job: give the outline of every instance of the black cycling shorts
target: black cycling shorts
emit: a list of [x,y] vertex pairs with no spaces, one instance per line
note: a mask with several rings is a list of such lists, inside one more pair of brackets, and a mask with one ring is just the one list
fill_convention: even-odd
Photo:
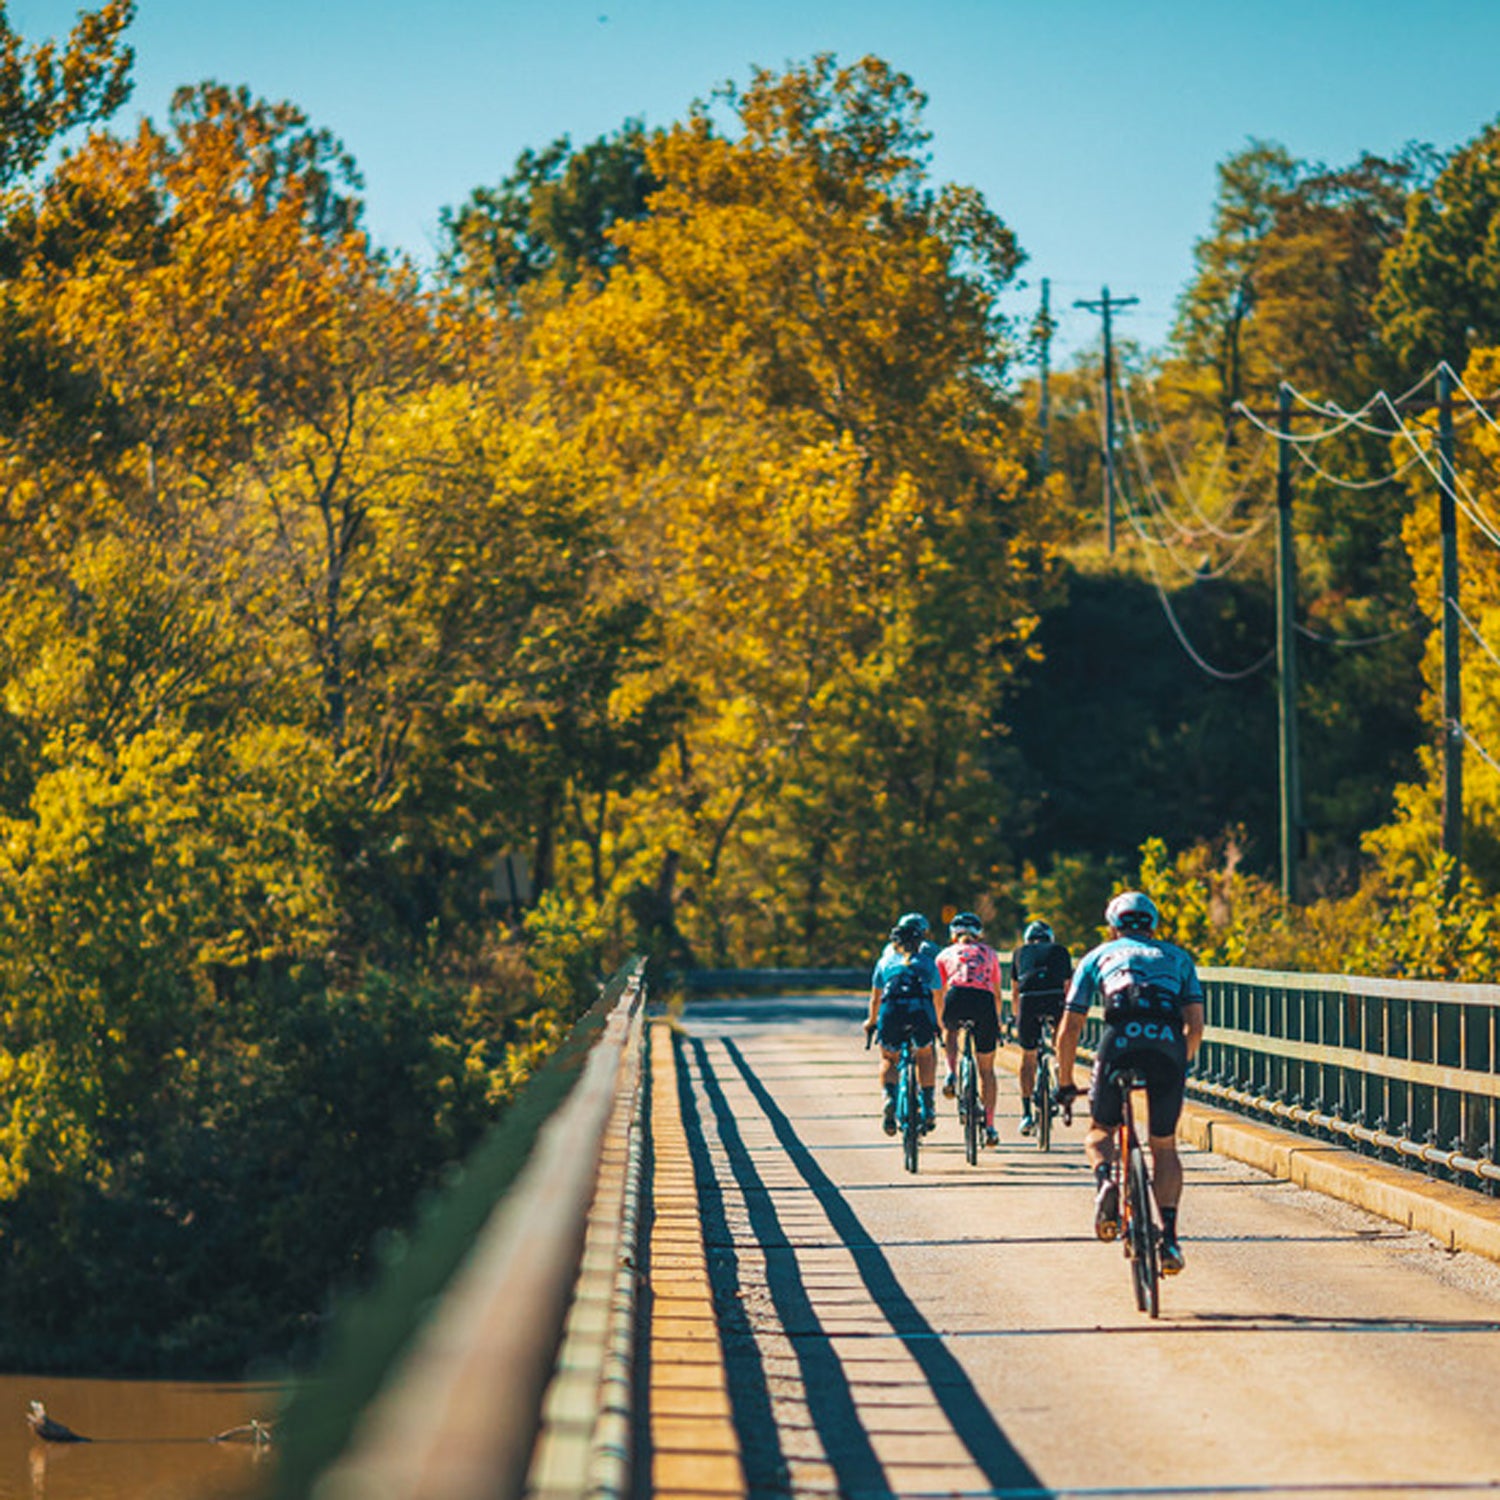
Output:
[[936,1035],[935,1014],[929,1005],[919,1004],[912,1005],[900,1004],[893,1005],[882,1003],[877,1014],[876,1036],[881,1047],[888,1052],[897,1052],[908,1034],[912,1036],[915,1047],[922,1048],[928,1046]]
[[955,986],[949,991],[944,1004],[943,1022],[945,1030],[955,1027],[961,1022],[967,1020],[973,1023],[974,1046],[976,1053],[986,1055],[994,1052],[998,1043],[999,1029],[996,1002],[993,992],[981,988],[966,986]]
[[1106,1030],[1095,1059],[1090,1090],[1090,1108],[1094,1124],[1107,1128],[1118,1127],[1123,1117],[1122,1093],[1117,1074],[1126,1067],[1137,1068],[1145,1076],[1149,1103],[1149,1133],[1154,1137],[1174,1136],[1184,1102],[1186,1062],[1185,1049],[1180,1044],[1174,1048],[1129,1046]]
[[1017,1039],[1022,1050],[1033,1051],[1038,1047],[1041,1036],[1041,1024],[1044,1018],[1049,1018],[1055,1023],[1060,1019],[1063,1011],[1064,994],[1062,990],[1029,994],[1021,992],[1017,1028]]

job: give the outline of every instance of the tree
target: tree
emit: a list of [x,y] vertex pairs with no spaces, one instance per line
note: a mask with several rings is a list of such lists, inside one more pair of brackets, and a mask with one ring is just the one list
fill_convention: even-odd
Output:
[[[1500,635],[1500,560],[1493,539],[1493,518],[1484,497],[1494,494],[1500,471],[1500,447],[1491,424],[1475,425],[1459,447],[1456,479],[1461,502],[1457,536],[1460,624],[1462,727],[1475,748],[1465,750],[1463,796],[1463,865],[1484,898],[1492,902],[1500,891],[1500,775],[1491,763],[1500,737],[1500,669],[1495,666],[1493,644]],[[1422,715],[1427,732],[1419,766],[1397,791],[1397,816],[1368,839],[1392,880],[1411,888],[1433,875],[1441,843],[1443,780],[1441,745],[1445,732],[1441,624],[1444,611],[1437,489],[1429,482],[1406,521],[1402,537],[1411,560],[1416,599],[1429,627],[1421,655]],[[1500,384],[1500,348],[1476,350],[1464,372],[1465,382],[1487,392]]]
[[1014,812],[996,714],[1030,623],[1030,600],[1048,564],[1014,547],[1025,494],[1001,388],[1006,348],[995,300],[1021,258],[1009,231],[972,193],[926,186],[920,93],[876,58],[842,68],[826,57],[724,94],[739,134],[722,135],[706,108],[647,142],[647,166],[658,183],[648,215],[613,230],[622,257],[601,289],[584,288],[539,320],[530,366],[541,410],[560,414],[577,472],[595,477],[617,518],[613,540],[632,586],[650,599],[664,634],[664,659],[695,706],[657,775],[616,810],[610,880],[668,952],[804,951],[827,931],[867,933],[908,890],[969,890],[1002,866]]
[[1213,369],[1217,375],[1222,409],[1226,412],[1245,395],[1252,381],[1264,389],[1264,375],[1247,373],[1246,327],[1255,300],[1255,273],[1265,239],[1275,226],[1278,201],[1294,183],[1298,166],[1284,148],[1272,142],[1254,141],[1243,151],[1226,159],[1218,166],[1219,186],[1213,233],[1198,242],[1194,249],[1195,275],[1181,298],[1172,342],[1192,367]]
[[601,138],[575,151],[566,135],[539,152],[523,151],[510,175],[496,188],[477,188],[459,209],[444,209],[439,219],[447,242],[440,258],[440,271],[450,284],[491,305],[506,307],[522,288],[550,274],[568,285],[584,275],[602,273],[619,260],[620,249],[610,230],[644,215],[656,183],[646,162],[646,134],[640,121],[630,121],[616,134]]
[[[40,166],[48,152],[72,130],[107,119],[127,98],[133,54],[120,38],[136,12],[133,0],[111,0],[95,11],[80,11],[63,48],[51,40],[30,48],[10,26],[0,6],[0,189],[9,195],[7,210],[14,209],[15,193]],[[21,259],[7,233],[0,229],[0,431],[32,430],[50,434],[50,448],[62,446],[73,423],[97,432],[88,391],[77,389],[46,332],[17,305],[9,282],[21,269]],[[35,520],[37,489],[20,497],[12,485],[4,519],[21,525]]]
[[349,344],[355,309],[377,283],[401,298],[400,275],[383,267],[359,231],[358,173],[338,142],[289,105],[255,100],[245,91],[208,84],[175,95],[167,135],[145,120],[129,142],[100,135],[67,161],[9,227],[26,307],[44,306],[56,343],[94,378],[129,442],[165,463],[174,449],[190,457],[200,487],[246,457],[255,433],[289,415],[324,416],[340,395],[335,349]]
[[53,40],[29,48],[0,13],[0,187],[10,187],[36,169],[54,142],[72,129],[109,118],[128,97],[133,53],[120,39],[135,14],[135,0],[109,0],[95,11],[80,11],[62,51]]
[[1365,154],[1346,169],[1299,162],[1277,144],[1257,141],[1221,163],[1213,232],[1196,244],[1194,276],[1180,301],[1173,351],[1191,366],[1215,370],[1224,414],[1240,399],[1264,407],[1273,402],[1277,385],[1284,380],[1327,399],[1361,402],[1386,373],[1381,330],[1370,309],[1380,285],[1382,261],[1401,239],[1408,197],[1430,177],[1434,165],[1431,153],[1412,146],[1392,160]]
[[1414,380],[1442,359],[1461,370],[1472,347],[1494,347],[1500,340],[1500,125],[1497,121],[1452,156],[1433,184],[1411,196],[1403,235],[1387,254],[1373,311],[1398,365]]
[[[1256,142],[1223,163],[1214,229],[1197,247],[1197,273],[1183,296],[1171,352],[1156,374],[1170,442],[1199,491],[1210,469],[1262,508],[1270,504],[1270,444],[1253,428],[1269,426],[1279,384],[1288,383],[1303,399],[1360,407],[1393,375],[1391,359],[1372,309],[1386,258],[1401,237],[1408,199],[1432,176],[1434,160],[1425,148],[1409,147],[1391,160],[1367,154],[1342,169],[1301,162],[1271,143]],[[1410,772],[1418,731],[1414,667],[1419,645],[1411,603],[1410,564],[1396,538],[1411,501],[1400,480],[1381,482],[1392,466],[1382,437],[1314,414],[1298,404],[1294,474],[1304,804],[1318,861],[1334,871],[1354,859],[1362,832],[1389,814],[1390,786]],[[1248,549],[1238,571],[1272,588],[1268,530],[1262,545]],[[1255,414],[1249,419],[1235,415],[1240,400]],[[1313,446],[1319,428],[1337,431]]]

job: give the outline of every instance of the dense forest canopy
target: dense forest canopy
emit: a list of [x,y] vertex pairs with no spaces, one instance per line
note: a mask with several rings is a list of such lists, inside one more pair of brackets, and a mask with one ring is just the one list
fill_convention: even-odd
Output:
[[[0,32],[0,942],[0,1302],[12,1361],[203,1367],[297,1347],[327,1292],[476,1140],[614,965],[642,950],[663,965],[860,962],[899,909],[979,909],[999,938],[1040,909],[1076,947],[1090,940],[1111,883],[1144,879],[1204,960],[1491,979],[1500,894],[1500,627],[1492,495],[1500,456],[1488,394],[1500,384],[1497,126],[1446,157],[1424,147],[1329,167],[1256,140],[1226,160],[1168,346],[1118,351],[1122,545],[1101,548],[1098,356],[1052,374],[1044,435],[1032,344],[999,310],[1026,257],[997,204],[930,178],[922,91],[889,61],[821,57],[733,84],[671,125],[538,144],[444,215],[440,264],[425,277],[365,229],[359,164],[298,106],[212,79],[182,87],[164,120],[111,127],[130,85],[129,0],[110,0],[55,43]],[[1458,380],[1465,734],[1470,741],[1463,868],[1443,857],[1432,370]],[[1278,891],[1273,436],[1266,431],[1283,384],[1299,396],[1295,508],[1303,806],[1300,901]],[[530,898],[517,910],[496,871],[524,867]]]

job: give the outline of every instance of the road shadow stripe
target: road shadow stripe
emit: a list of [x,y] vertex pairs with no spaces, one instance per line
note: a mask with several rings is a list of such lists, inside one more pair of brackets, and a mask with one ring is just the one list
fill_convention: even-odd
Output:
[[[796,1350],[805,1402],[827,1457],[844,1486],[878,1490],[887,1485],[887,1477],[860,1416],[845,1371],[832,1346],[814,1339],[800,1343]],[[756,1243],[785,1243],[786,1235],[773,1203],[744,1144],[741,1128],[702,1041],[691,1037],[683,1045],[692,1052],[699,1083],[712,1111],[718,1136],[743,1199]],[[817,1316],[793,1258],[766,1259],[766,1281],[780,1326],[816,1326]],[[747,1450],[761,1440],[761,1429],[751,1427],[741,1434]]]
[[741,1295],[738,1249],[729,1228],[697,1102],[679,1036],[673,1035],[673,1048],[680,1112],[696,1183],[703,1244],[719,1328],[733,1423],[739,1437],[746,1482],[751,1491],[785,1490],[788,1470],[772,1408],[768,1380]]
[[867,1289],[921,1371],[947,1421],[989,1483],[997,1489],[1041,1489],[1039,1478],[1011,1443],[974,1388],[962,1366],[942,1342],[900,1284],[891,1267],[837,1187],[825,1173],[733,1040],[726,1038],[721,1043],[797,1169],[817,1194],[830,1222],[852,1255]]

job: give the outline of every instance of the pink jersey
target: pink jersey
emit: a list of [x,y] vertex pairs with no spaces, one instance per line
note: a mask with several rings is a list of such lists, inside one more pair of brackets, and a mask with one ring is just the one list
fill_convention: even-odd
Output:
[[945,987],[963,987],[980,989],[998,994],[1001,983],[1000,958],[998,952],[982,942],[959,941],[949,945],[937,955],[936,962],[939,973]]

